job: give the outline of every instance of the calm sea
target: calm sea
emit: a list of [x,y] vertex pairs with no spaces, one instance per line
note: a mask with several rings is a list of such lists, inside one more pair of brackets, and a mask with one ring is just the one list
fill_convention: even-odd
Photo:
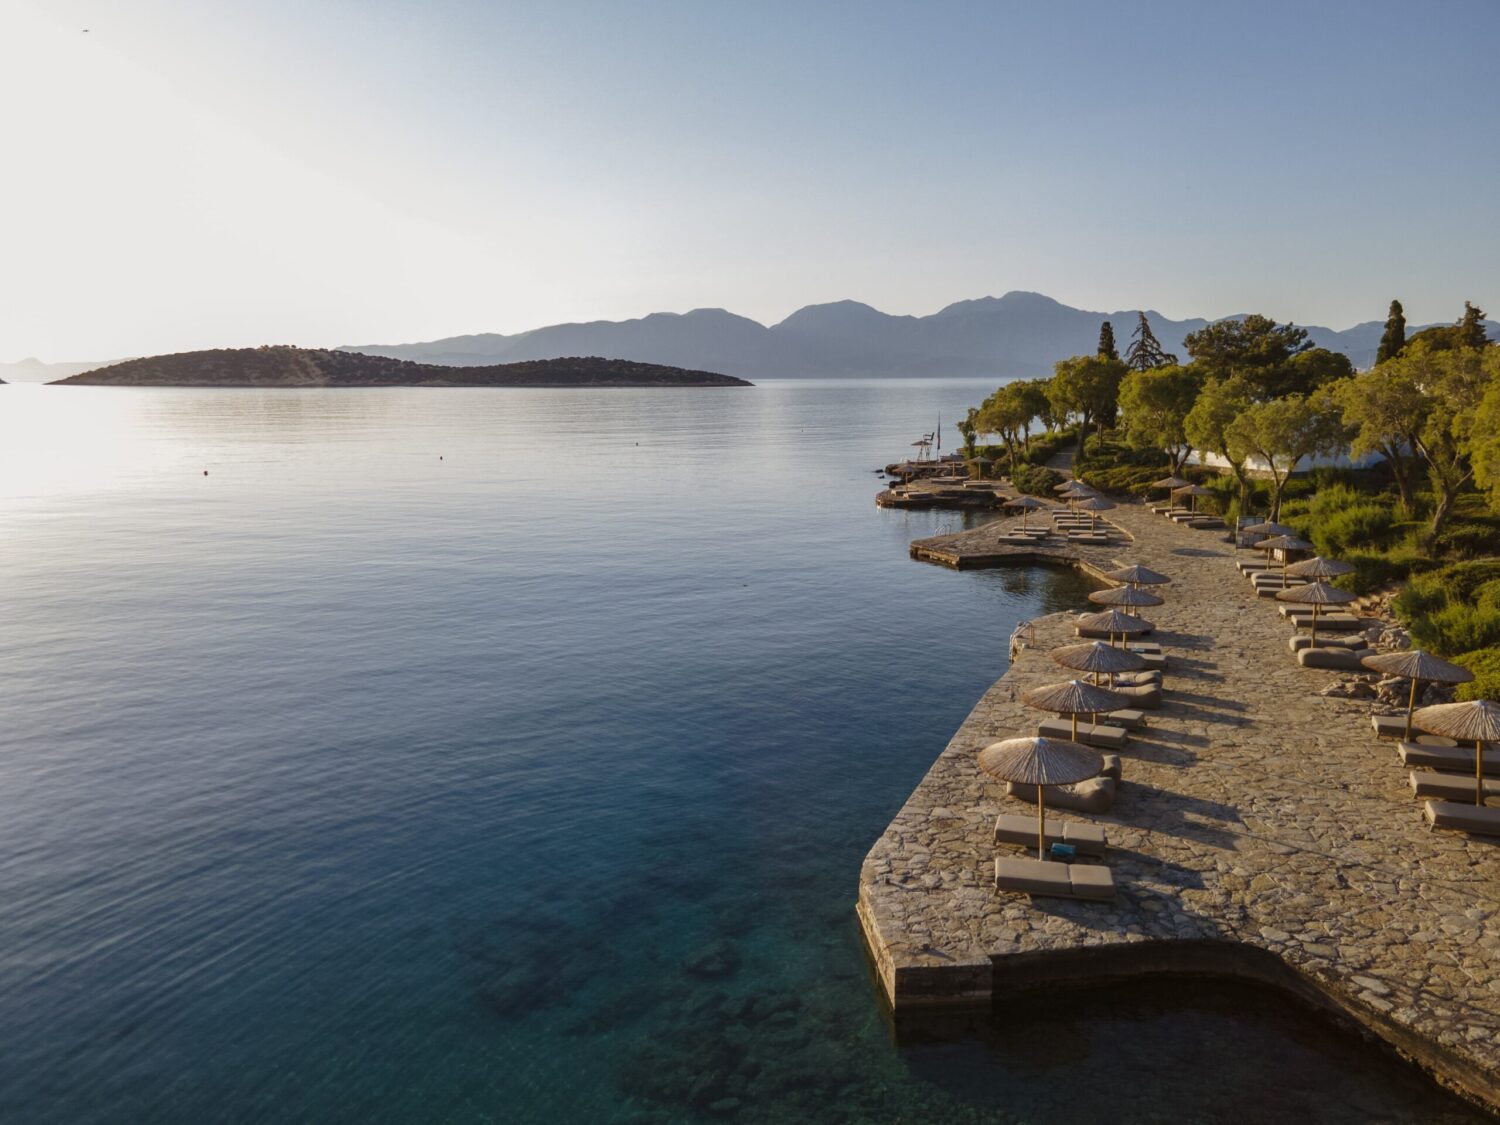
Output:
[[1404,1070],[1257,995],[1231,989],[1073,996],[1028,1012],[1022,1036],[982,1025],[918,1046],[895,1046],[867,975],[852,911],[860,859],[987,685],[1005,670],[1007,637],[1017,620],[1077,603],[1079,579],[1053,571],[956,574],[907,560],[909,539],[962,526],[958,514],[877,511],[873,470],[988,390],[974,382],[786,382],[720,391],[371,390],[262,392],[0,387],[0,1120],[7,1122],[387,1122],[1213,1120],[1230,1103],[1236,1120],[1432,1120],[1465,1115]]

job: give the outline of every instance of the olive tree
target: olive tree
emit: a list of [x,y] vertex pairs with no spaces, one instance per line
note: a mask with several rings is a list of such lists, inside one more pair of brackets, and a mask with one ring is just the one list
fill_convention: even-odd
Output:
[[1253,457],[1263,461],[1271,475],[1273,490],[1271,519],[1278,519],[1286,480],[1301,462],[1318,454],[1334,452],[1345,447],[1345,436],[1336,405],[1328,394],[1309,399],[1297,394],[1253,404],[1244,410],[1226,427],[1225,436],[1231,461],[1244,462]]
[[1166,454],[1172,475],[1179,472],[1193,449],[1185,433],[1185,421],[1195,403],[1200,387],[1199,377],[1192,369],[1175,365],[1131,371],[1122,379],[1119,392],[1119,402],[1125,434],[1132,443],[1140,447],[1161,450]]

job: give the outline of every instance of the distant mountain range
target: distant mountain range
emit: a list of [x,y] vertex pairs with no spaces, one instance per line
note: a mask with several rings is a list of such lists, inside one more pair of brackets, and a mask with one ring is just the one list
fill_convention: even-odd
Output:
[[569,357],[460,368],[426,364],[349,352],[280,346],[205,350],[129,360],[59,380],[59,384],[143,387],[242,387],[271,388],[411,386],[416,387],[632,387],[665,388],[750,386],[745,381],[718,373],[596,357]]
[[[1095,351],[1100,323],[1110,319],[1123,354],[1137,322],[1137,310],[1089,311],[1070,307],[1040,294],[1017,291],[955,303],[929,316],[896,316],[850,300],[804,307],[771,327],[721,309],[698,309],[684,314],[656,313],[633,320],[559,324],[510,335],[492,333],[451,337],[423,343],[349,345],[338,350],[437,365],[466,367],[576,356],[596,356],[732,374],[743,378],[881,376],[1033,376],[1050,374],[1057,359]],[[1348,355],[1357,368],[1373,364],[1384,320],[1371,320],[1343,330],[1305,325],[1315,344]],[[44,364],[32,359],[0,366],[0,379],[31,382],[56,380],[104,365],[99,363]],[[1176,321],[1148,309],[1153,330],[1165,348],[1186,359],[1183,337],[1211,322],[1202,318]],[[1500,323],[1488,321],[1491,338],[1500,339]],[[1426,325],[1408,325],[1410,335]]]
[[[748,378],[871,376],[1033,376],[1050,374],[1057,359],[1095,351],[1101,321],[1111,320],[1122,355],[1137,324],[1137,310],[1099,312],[1076,309],[1038,293],[1019,292],[958,302],[928,316],[895,316],[854,301],[806,306],[771,327],[720,309],[699,309],[683,314],[657,313],[633,320],[559,324],[512,335],[486,334],[452,337],[424,343],[356,345],[342,349],[431,363],[461,366],[579,354],[609,356],[722,371]],[[1348,355],[1357,368],[1373,365],[1384,321],[1369,321],[1341,331],[1319,326],[1305,326],[1315,344]],[[1182,338],[1211,322],[1201,318],[1176,321],[1148,309],[1152,329],[1165,348],[1186,359]],[[1488,322],[1493,338],[1500,338],[1500,323]]]

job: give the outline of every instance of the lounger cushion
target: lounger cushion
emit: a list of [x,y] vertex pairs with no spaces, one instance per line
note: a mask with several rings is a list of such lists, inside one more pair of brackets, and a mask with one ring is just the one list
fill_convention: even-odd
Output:
[[1305,648],[1296,654],[1297,661],[1302,667],[1351,671],[1366,671],[1360,657],[1371,655],[1368,649],[1351,650],[1350,649],[1319,648]]
[[[1107,847],[1104,827],[1097,825],[1077,822],[1048,820],[1045,839],[1047,845],[1060,842],[1072,845],[1081,854],[1103,857]],[[997,817],[994,834],[996,843],[1017,844],[1035,848],[1037,841],[1037,827],[1035,818],[1027,815],[1002,813]]]
[[[1118,783],[1114,777],[1099,776],[1073,785],[1048,787],[1046,798],[1047,807],[1098,814],[1109,812],[1116,798]],[[1008,795],[1035,805],[1037,797],[1037,786],[1012,782],[1007,784]]]
[[1451,829],[1486,835],[1500,835],[1500,808],[1492,808],[1441,800],[1428,800],[1425,805],[1425,817],[1434,828]]
[[995,860],[995,884],[998,890],[1063,897],[1073,897],[1072,884],[1066,864],[1035,859],[1000,856]]
[[1162,705],[1161,687],[1157,684],[1116,686],[1115,691],[1120,694],[1128,696],[1138,708],[1150,710],[1159,710]]
[[1070,864],[1068,868],[1072,892],[1075,897],[1095,901],[1109,901],[1115,898],[1115,887],[1111,871],[1103,865],[1089,864]]
[[1404,715],[1397,716],[1385,715],[1371,715],[1372,726],[1378,737],[1404,738],[1406,728],[1406,719]]
[[1320,622],[1320,633],[1316,640],[1309,635],[1294,635],[1288,638],[1288,647],[1291,652],[1295,653],[1311,647],[1335,649],[1363,649],[1368,644],[1364,636],[1322,636]]
[[[1419,769],[1410,772],[1409,781],[1415,797],[1473,803],[1475,784],[1473,776]],[[1500,780],[1483,780],[1485,800],[1500,797]]]
[[[1464,774],[1472,781],[1474,766],[1474,747],[1424,745],[1419,742],[1398,742],[1398,752],[1403,765],[1411,769],[1441,770]],[[1500,778],[1500,750],[1485,749],[1481,759],[1484,776]]]
[[1089,745],[1112,749],[1121,749],[1128,743],[1128,733],[1125,729],[1104,724],[1096,725],[1084,722],[1078,722],[1076,738],[1073,732],[1071,721],[1049,720],[1039,724],[1038,735],[1044,737],[1073,740]]

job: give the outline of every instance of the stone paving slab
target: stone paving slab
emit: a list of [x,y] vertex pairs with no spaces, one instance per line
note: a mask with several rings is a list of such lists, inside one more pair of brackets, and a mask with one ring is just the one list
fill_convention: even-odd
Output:
[[[1339,674],[1299,667],[1286,647],[1291,628],[1236,572],[1231,544],[1213,533],[1180,527],[1142,507],[1121,505],[1110,520],[1130,538],[1111,548],[1073,546],[1052,555],[1095,572],[1136,561],[1172,576],[1164,605],[1147,611],[1170,662],[1163,708],[1126,750],[1119,797],[1110,815],[1061,814],[1106,825],[1118,898],[1112,905],[999,894],[991,882],[995,854],[1026,854],[991,842],[995,813],[1032,811],[978,771],[974,756],[988,742],[1032,732],[1044,716],[1020,704],[1022,691],[1069,675],[1045,656],[1049,649],[1074,640],[1066,613],[1037,620],[1035,641],[981,700],[867,856],[861,871],[858,911],[886,998],[897,1009],[989,999],[996,979],[1013,980],[1051,959],[1076,961],[1079,949],[1124,950],[1142,943],[1242,944],[1271,952],[1353,1017],[1472,1097],[1500,1107],[1500,850],[1493,841],[1427,829],[1393,742],[1372,736],[1368,705],[1316,694]],[[991,526],[912,544],[913,556],[1001,563]]]

